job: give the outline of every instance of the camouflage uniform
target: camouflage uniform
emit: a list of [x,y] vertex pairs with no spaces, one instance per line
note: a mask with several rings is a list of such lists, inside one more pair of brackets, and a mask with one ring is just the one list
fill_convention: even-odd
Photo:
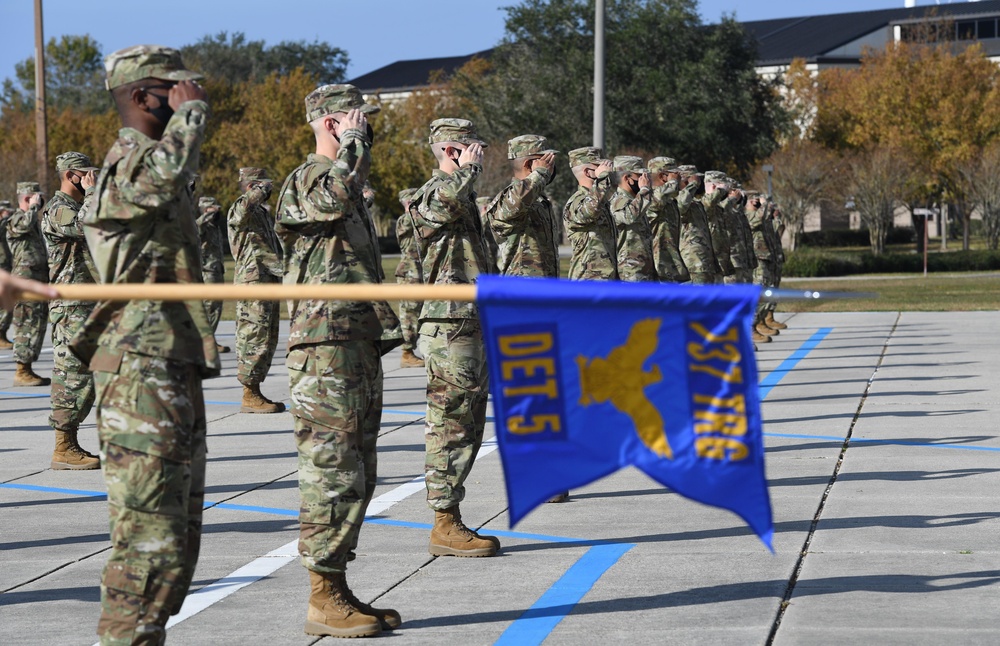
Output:
[[[769,234],[770,223],[765,221],[765,208],[754,208],[748,200],[745,210],[745,218],[752,233],[753,249],[757,264],[753,271],[753,284],[763,287],[774,287],[774,274],[775,255],[772,239],[773,229]],[[768,307],[767,303],[761,301],[757,308],[757,323],[761,320]],[[751,194],[747,196],[752,198],[755,194]]]
[[[84,325],[94,308],[94,303],[55,300],[50,302],[49,317],[52,327],[53,361],[50,426],[59,431],[76,431],[92,409],[95,398],[93,375],[87,368],[69,349],[69,343]],[[97,282],[98,273],[87,245],[82,222],[86,212],[80,209],[83,205],[62,191],[57,191],[43,211],[41,227],[48,251],[49,283],[55,284],[92,284]],[[86,171],[91,169],[89,159],[81,155],[82,159],[67,157],[78,153],[67,153],[57,158],[57,171],[76,169]],[[92,199],[93,187],[86,191],[86,200]]]
[[[389,310],[387,304],[353,301],[318,300],[289,301],[291,319],[287,358],[301,497],[299,551],[303,565],[310,571],[323,574],[343,573],[358,540],[361,526],[377,480],[376,444],[380,425],[383,390],[381,359],[383,326],[398,327],[398,321],[380,321],[380,311]],[[340,133],[340,148],[335,160],[314,153],[287,177],[279,193],[275,230],[283,246],[284,284],[348,283],[381,283],[381,261],[374,227],[364,204],[364,187],[371,163],[371,140],[364,130],[350,128]],[[305,98],[307,122],[357,107],[368,113],[379,109],[364,103],[359,91],[351,85],[325,85],[316,89]]]
[[[395,271],[396,282],[403,284],[419,284],[423,282],[421,267],[420,249],[414,238],[414,228],[413,217],[409,210],[410,202],[417,189],[407,189],[400,192],[398,197],[403,210],[396,223],[396,234],[401,253],[400,260]],[[416,347],[418,339],[418,328],[419,316],[423,303],[419,301],[399,301],[399,314],[403,337],[403,350],[412,352]]]
[[[652,235],[646,213],[651,201],[651,190],[647,187],[640,187],[635,196],[619,186],[610,199],[609,207],[615,222],[617,233],[616,247],[619,279],[628,282],[656,281],[657,277],[653,260]],[[616,173],[645,172],[640,157],[620,156],[614,159],[614,168]]]
[[[566,225],[572,252],[568,277],[574,280],[617,280],[619,276],[616,245],[617,235],[616,225],[610,211],[609,200],[615,189],[612,173],[597,175],[592,187],[587,188],[580,186],[564,206],[563,219]],[[571,169],[586,164],[596,164],[602,161],[602,152],[599,148],[585,147],[568,152]]]
[[[257,182],[234,202],[227,214],[227,230],[232,255],[235,261],[234,284],[268,284],[282,282],[282,250],[275,231],[274,221],[265,204],[272,189],[261,168],[240,168],[240,182]],[[236,340],[237,376],[240,383],[247,386],[256,386],[264,381],[270,368],[278,343],[280,313],[280,303],[273,301],[236,301]]]
[[[681,256],[689,272],[692,284],[716,284],[722,282],[722,270],[716,257],[709,225],[702,202],[696,198],[700,183],[700,179],[691,179],[684,188],[679,191],[676,200],[681,218],[681,230],[679,246]],[[682,166],[677,169],[685,177],[692,177],[697,170],[692,166]]]
[[479,214],[481,226],[483,244],[486,252],[487,266],[484,273],[498,273],[499,245],[490,227],[487,216],[487,208],[493,202],[493,198],[486,196],[480,196],[476,198],[476,203]]
[[[434,510],[444,510],[458,505],[465,497],[464,483],[470,472],[483,440],[488,392],[488,377],[484,345],[477,304],[446,301],[425,301],[420,316],[418,347],[424,358],[428,375],[425,432],[426,451],[425,472],[428,505]],[[418,190],[411,205],[415,226],[415,237],[420,247],[424,280],[428,284],[473,284],[488,265],[473,185],[483,170],[480,164],[468,163],[449,174],[435,168],[431,179]],[[430,142],[481,143],[471,122],[461,119],[438,119],[431,124]]]
[[[193,576],[199,553],[204,489],[206,423],[201,379],[219,374],[220,366],[205,306],[202,302],[133,301],[99,302],[70,347],[94,372],[98,432],[108,496],[111,551],[101,578],[102,615],[97,629],[102,644],[163,643],[167,619],[180,610]],[[195,207],[187,187],[195,173],[209,109],[205,101],[185,101],[170,118],[159,141],[126,126],[107,155],[84,220],[86,238],[102,283],[201,283],[201,267]],[[109,89],[147,78],[174,81],[201,77],[184,69],[177,50],[144,44],[116,52],[105,59]]]
[[726,197],[726,191],[718,189],[711,194],[705,194],[701,200],[708,223],[716,259],[721,267],[723,278],[735,276],[737,268],[732,265],[732,246],[722,208],[719,203]]
[[[7,222],[6,232],[12,259],[12,274],[44,282],[48,281],[47,255],[40,225],[40,207],[35,206],[25,211],[17,209]],[[13,343],[13,355],[17,363],[30,365],[39,357],[48,320],[48,303],[43,301],[18,301],[13,312],[13,325],[15,332]],[[18,182],[18,194],[40,193],[40,186],[34,182]]]
[[[197,221],[202,267],[202,282],[206,283],[217,284],[224,282],[224,253],[221,217],[221,204],[213,197],[201,197],[198,201],[198,214]],[[206,301],[212,331],[214,336],[220,322],[223,306],[223,301]]]
[[[533,277],[559,277],[558,243],[560,236],[560,224],[554,213],[551,201],[543,192],[551,178],[551,172],[543,166],[537,166],[525,179],[515,179],[492,200],[486,211],[489,225],[499,246],[498,263],[499,274],[510,276]],[[508,160],[542,155],[549,152],[557,152],[547,149],[546,138],[536,135],[524,135],[508,141]]]
[[[684,283],[690,280],[689,272],[681,256],[679,247],[680,233],[680,214],[676,199],[680,182],[671,180],[658,187],[653,188],[650,207],[647,211],[647,216],[650,226],[654,267],[660,281],[665,282]],[[675,159],[658,157],[650,160],[647,165],[651,173],[659,173],[666,172],[675,166]]]
[[[9,201],[4,200],[0,202],[0,268],[9,272],[12,267],[12,260],[11,253],[6,234],[7,224],[14,210],[14,208]],[[7,311],[6,309],[0,308],[0,347],[13,347],[7,339],[12,317],[12,312]]]

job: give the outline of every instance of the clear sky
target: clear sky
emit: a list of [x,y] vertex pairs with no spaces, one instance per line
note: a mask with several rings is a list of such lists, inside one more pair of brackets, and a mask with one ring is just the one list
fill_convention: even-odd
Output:
[[[239,0],[172,0],[158,3],[141,0],[43,0],[45,37],[88,33],[103,46],[105,54],[133,44],[150,43],[178,46],[190,43],[209,33],[242,31],[250,38],[275,43],[284,40],[324,40],[347,51],[350,57],[349,77],[358,76],[397,60],[464,55],[492,47],[503,36],[505,7],[519,0],[328,0],[324,2]],[[722,14],[734,14],[739,21],[903,7],[903,0],[811,0],[807,4],[797,0],[700,0],[699,7],[705,22],[716,22]],[[33,55],[33,0],[0,0],[0,79],[13,77],[15,63]],[[936,4],[935,0],[918,0],[918,6]]]

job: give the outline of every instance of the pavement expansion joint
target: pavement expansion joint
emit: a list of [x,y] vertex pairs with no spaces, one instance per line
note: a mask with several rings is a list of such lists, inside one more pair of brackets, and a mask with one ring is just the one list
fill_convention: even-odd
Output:
[[876,376],[883,363],[891,341],[897,329],[902,313],[897,311],[893,325],[884,342],[872,374],[868,380],[846,434],[837,462],[817,508],[796,563],[794,567],[769,635],[765,642],[767,646],[772,646],[776,637],[785,613],[790,603],[812,541],[826,505],[844,462],[854,429],[861,414]]
[[5,484],[33,477],[52,469],[44,469],[42,470],[33,472],[18,476],[9,480],[4,481],[0,484]]
[[112,545],[106,547],[73,560],[65,562],[35,577],[17,584],[9,588],[0,591],[0,593],[5,594],[40,580],[48,576],[65,568],[88,559],[92,558],[110,550]]

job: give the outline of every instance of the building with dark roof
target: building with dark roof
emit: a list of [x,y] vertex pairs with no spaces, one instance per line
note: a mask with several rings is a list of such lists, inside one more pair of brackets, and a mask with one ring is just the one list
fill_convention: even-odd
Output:
[[[744,22],[743,26],[756,39],[758,46],[758,71],[764,75],[773,75],[781,72],[796,58],[804,59],[811,70],[839,66],[858,66],[865,47],[880,48],[893,41],[911,39],[921,27],[933,22],[950,30],[948,37],[960,45],[978,42],[992,59],[1000,61],[1000,0],[985,0],[926,7],[902,8]],[[440,58],[398,61],[348,81],[367,94],[379,94],[385,101],[402,99],[415,89],[427,86],[431,74],[440,70],[447,76],[475,57],[489,58],[492,48],[468,55]]]

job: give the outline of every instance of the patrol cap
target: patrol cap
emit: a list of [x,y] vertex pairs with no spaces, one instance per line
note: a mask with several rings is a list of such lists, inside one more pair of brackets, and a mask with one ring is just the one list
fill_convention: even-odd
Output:
[[697,174],[698,170],[696,166],[692,165],[682,165],[677,168],[677,172],[686,177],[692,175]]
[[459,118],[442,118],[431,122],[428,144],[456,142],[469,145],[478,144],[485,148],[487,144],[480,138],[472,121]]
[[16,185],[16,191],[18,195],[26,195],[34,193],[41,193],[41,188],[39,182],[28,181],[26,182],[18,182]]
[[151,78],[170,81],[197,80],[204,79],[203,75],[187,69],[184,65],[178,50],[160,45],[138,45],[115,51],[104,59],[106,74],[105,87],[109,90],[146,78]]
[[0,210],[11,210],[14,208],[13,207],[12,203],[8,200],[0,200]]
[[418,189],[416,188],[407,188],[399,191],[398,195],[398,199],[400,203],[411,199]]
[[616,156],[613,161],[613,166],[615,171],[621,173],[642,173],[646,170],[643,166],[643,162],[642,158],[635,156]]
[[490,204],[494,198],[489,196],[480,196],[476,198],[476,203],[478,207],[482,208]]
[[568,155],[569,159],[569,164],[571,168],[587,164],[600,164],[603,160],[603,149],[596,147],[582,147],[569,151]]
[[720,184],[725,182],[726,177],[724,173],[720,171],[713,170],[705,172],[705,178],[706,182],[711,182]]
[[558,151],[548,148],[548,144],[547,140],[544,136],[528,134],[516,137],[508,141],[508,160],[512,160],[535,155],[543,155],[547,153],[558,153]]
[[269,179],[265,169],[256,167],[244,167],[239,169],[239,182],[246,182],[258,180],[265,180]]
[[69,151],[56,157],[56,172],[62,172],[72,170],[82,170],[86,171],[93,170],[99,170],[92,163],[89,157],[79,152]]
[[651,173],[657,173],[676,172],[676,161],[674,158],[666,157],[656,157],[649,160],[646,166]]
[[381,108],[376,105],[366,103],[359,89],[353,85],[347,84],[330,84],[321,86],[312,91],[305,99],[306,121],[311,122],[321,117],[339,112],[347,112],[356,107],[364,113],[371,114],[379,112]]
[[208,196],[204,197],[200,197],[198,201],[198,205],[200,209],[204,209],[212,206],[216,206],[220,203],[213,197]]

